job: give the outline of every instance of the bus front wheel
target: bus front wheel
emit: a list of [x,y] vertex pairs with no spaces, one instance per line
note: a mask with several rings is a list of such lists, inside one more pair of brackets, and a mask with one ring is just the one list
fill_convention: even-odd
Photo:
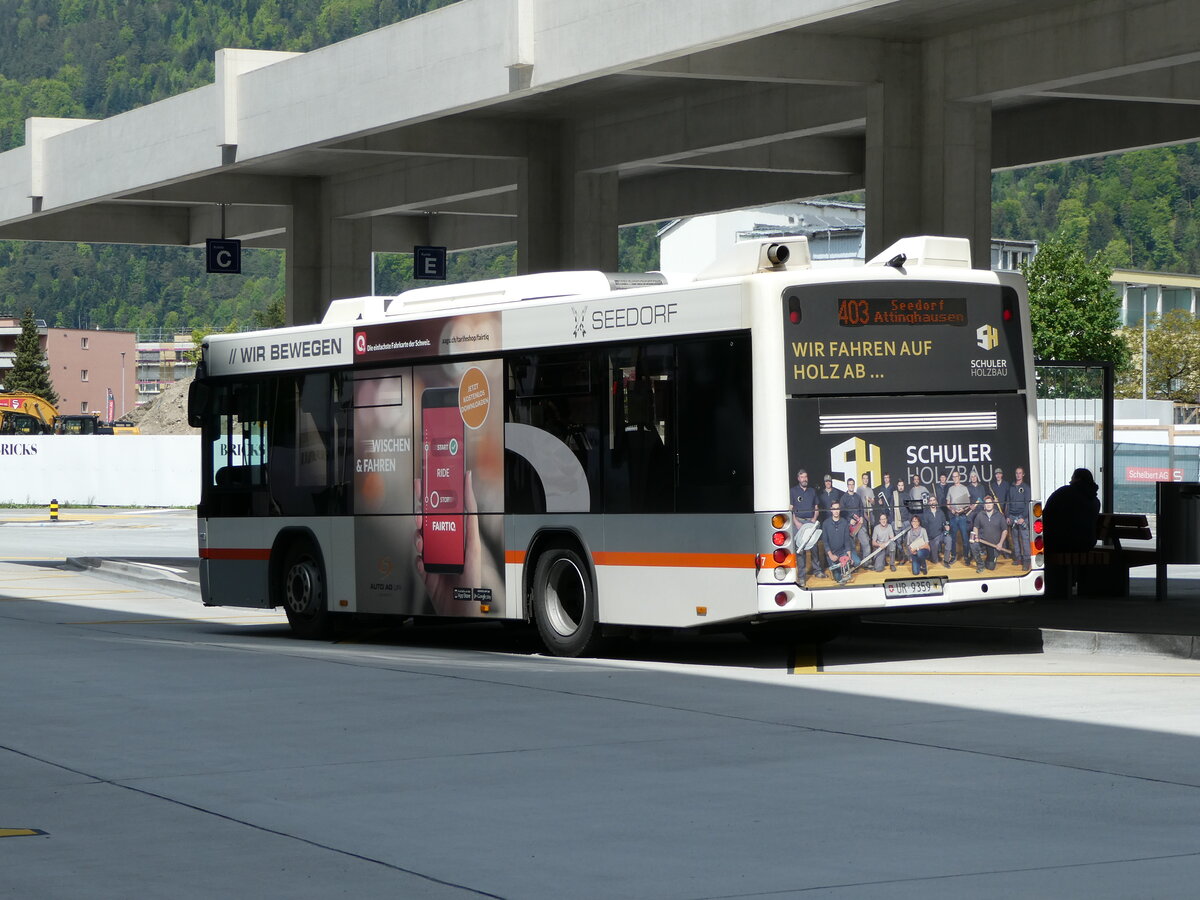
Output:
[[578,553],[568,548],[551,548],[539,557],[534,576],[532,599],[533,615],[540,638],[547,650],[557,656],[574,657],[593,654],[599,644],[600,628],[597,622],[596,596],[588,568]]
[[313,639],[327,637],[331,631],[331,615],[327,608],[325,575],[323,565],[317,553],[307,541],[300,541],[290,544],[280,570],[279,595],[292,630],[299,637]]

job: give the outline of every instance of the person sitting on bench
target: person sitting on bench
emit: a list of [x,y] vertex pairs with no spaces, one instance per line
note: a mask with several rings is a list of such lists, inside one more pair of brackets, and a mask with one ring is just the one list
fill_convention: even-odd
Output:
[[[1077,468],[1073,473],[1069,483],[1057,489],[1050,495],[1043,508],[1044,543],[1048,561],[1051,554],[1086,552],[1095,547],[1097,540],[1096,528],[1100,510],[1098,487],[1090,470],[1086,468]],[[1068,583],[1067,567],[1047,564],[1046,571],[1046,596],[1068,596],[1074,586]]]

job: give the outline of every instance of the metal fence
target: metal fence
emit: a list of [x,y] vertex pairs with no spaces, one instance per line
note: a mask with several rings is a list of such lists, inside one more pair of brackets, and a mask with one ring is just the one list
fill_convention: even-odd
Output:
[[1156,484],[1160,482],[1200,482],[1200,447],[1193,441],[1180,443],[1163,430],[1163,443],[1116,442],[1112,367],[1106,364],[1053,362],[1037,364],[1037,414],[1039,431],[1041,491],[1043,498],[1068,480],[1076,467],[1090,468],[1101,487],[1102,508],[1108,512],[1156,514]]
[[1114,470],[1115,478],[1114,511],[1152,514],[1156,513],[1156,484],[1161,481],[1180,482],[1200,482],[1200,447],[1122,443],[1116,443],[1114,454]]
[[[1113,374],[1110,364],[1056,363],[1038,363],[1035,370],[1037,382],[1037,416],[1039,431],[1039,471],[1043,498],[1068,481],[1074,469],[1082,467],[1090,469],[1101,487],[1100,497],[1104,510],[1113,510],[1116,500],[1112,465],[1113,441]],[[1151,501],[1153,506],[1153,485],[1150,485]]]

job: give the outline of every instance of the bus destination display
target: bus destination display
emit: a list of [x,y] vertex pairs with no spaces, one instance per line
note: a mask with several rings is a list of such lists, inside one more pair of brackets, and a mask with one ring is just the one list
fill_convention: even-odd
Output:
[[888,298],[842,298],[837,301],[838,307],[837,321],[840,326],[856,328],[871,325],[905,325],[910,326],[945,325],[965,327],[968,323],[966,298],[914,298],[910,299]]
[[787,392],[791,395],[888,394],[1011,390],[1020,386],[1023,343],[1017,312],[1020,299],[1011,287],[994,283],[955,283],[913,280],[906,283],[881,285],[864,281],[800,285],[785,290],[781,299],[784,324]]

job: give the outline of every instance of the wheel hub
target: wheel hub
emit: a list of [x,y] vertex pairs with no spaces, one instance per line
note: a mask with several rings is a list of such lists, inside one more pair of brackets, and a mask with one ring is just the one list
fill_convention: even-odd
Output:
[[551,567],[548,573],[546,592],[546,606],[548,622],[557,633],[565,637],[569,637],[577,632],[581,624],[585,608],[585,593],[586,589],[583,574],[575,564],[569,560],[559,558]]
[[315,574],[311,565],[305,561],[294,566],[288,574],[285,584],[285,598],[288,608],[296,613],[311,613],[315,595],[314,584]]

